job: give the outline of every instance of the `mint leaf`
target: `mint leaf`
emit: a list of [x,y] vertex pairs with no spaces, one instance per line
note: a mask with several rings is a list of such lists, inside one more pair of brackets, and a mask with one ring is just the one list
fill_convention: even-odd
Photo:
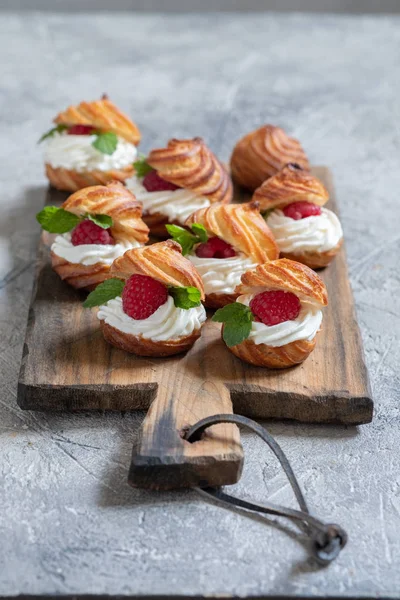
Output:
[[187,255],[191,250],[195,244],[199,242],[198,238],[182,227],[175,225],[168,225],[167,223],[166,228],[172,239],[180,244],[182,248],[182,254]]
[[200,306],[201,302],[201,294],[199,289],[195,287],[191,286],[185,287],[174,287],[169,287],[169,292],[174,299],[174,303],[176,307],[188,310],[188,309]]
[[254,317],[249,307],[238,302],[235,302],[217,310],[211,320],[215,322],[220,322],[224,324],[223,333],[223,338],[226,344],[230,347],[238,344],[248,338],[251,330]]
[[107,215],[103,214],[97,214],[93,215],[89,214],[86,217],[97,225],[104,229],[107,229],[113,226],[113,221],[111,217]]
[[52,219],[59,210],[59,208],[55,206],[47,206],[38,213],[37,212],[36,218],[38,222],[39,222],[43,229],[47,230],[50,225]]
[[118,139],[116,134],[112,132],[97,132],[96,135],[96,139],[92,142],[92,146],[104,154],[111,155],[115,152],[118,143]]
[[35,216],[37,221],[41,224],[42,228],[50,233],[62,234],[70,231],[81,221],[80,217],[66,210],[52,206],[47,206]]
[[204,243],[208,241],[208,236],[207,232],[205,228],[202,224],[198,223],[194,223],[191,227],[191,228],[195,235],[199,238],[200,242]]
[[137,160],[133,164],[137,177],[142,178],[147,174],[152,171],[154,170],[146,161],[146,157],[141,157]]
[[124,288],[125,282],[119,279],[115,278],[111,278],[98,285],[95,290],[90,293],[87,298],[83,304],[84,308],[90,308],[102,305],[106,303],[110,300],[116,298],[117,296],[121,296]]
[[180,244],[182,248],[182,254],[187,255],[192,249],[196,244],[208,241],[208,236],[206,230],[204,226],[198,223],[194,223],[191,228],[195,235],[194,235],[184,228],[176,225],[166,225],[166,228],[172,239]]
[[44,134],[41,137],[38,141],[38,143],[40,143],[46,139],[54,136],[56,134],[54,133],[59,133],[67,129],[67,125],[62,124],[58,124],[58,125],[52,128]]

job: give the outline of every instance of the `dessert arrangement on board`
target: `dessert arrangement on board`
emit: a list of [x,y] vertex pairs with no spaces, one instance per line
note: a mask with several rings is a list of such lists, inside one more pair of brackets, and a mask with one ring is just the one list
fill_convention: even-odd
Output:
[[[51,266],[66,284],[90,292],[83,306],[89,310],[95,308],[104,337],[111,344],[127,352],[143,356],[167,356],[188,350],[196,341],[207,318],[204,306],[216,310],[211,320],[221,324],[222,337],[228,349],[239,359],[259,367],[286,368],[303,362],[312,351],[322,324],[322,308],[329,304],[324,282],[312,269],[326,267],[340,250],[343,234],[337,215],[324,207],[329,195],[322,182],[311,174],[308,159],[300,143],[278,127],[266,125],[248,134],[238,141],[232,153],[229,172],[200,137],[186,140],[171,139],[165,147],[152,149],[147,157],[138,156],[136,148],[142,136],[136,125],[105,96],[99,100],[69,107],[54,119],[55,127],[43,136],[46,173],[52,186],[60,190],[73,192],[61,206],[46,206],[36,217],[44,230],[56,235],[51,246]],[[233,187],[230,172],[235,183],[253,192],[251,202],[233,204]],[[166,241],[149,242],[149,234]]]
[[[134,450],[128,479],[132,485],[153,489],[232,484],[239,479],[244,458],[234,412],[252,418],[290,419],[303,422],[355,425],[371,422],[373,406],[347,271],[342,229],[337,216],[333,184],[327,167],[311,167],[301,144],[278,127],[268,124],[244,136],[233,148],[229,167],[220,161],[201,138],[162,140],[144,156],[136,150],[141,138],[139,128],[106,97],[70,107],[55,118],[55,126],[41,138],[50,185],[44,207],[36,216],[44,231],[39,244],[34,288],[16,397],[20,408],[31,410],[148,410]],[[194,443],[186,437],[191,427],[205,419],[213,425]]]

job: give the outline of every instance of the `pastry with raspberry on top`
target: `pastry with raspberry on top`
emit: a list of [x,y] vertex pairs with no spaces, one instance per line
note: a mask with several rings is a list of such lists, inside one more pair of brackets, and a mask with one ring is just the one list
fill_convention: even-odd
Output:
[[223,339],[230,351],[242,360],[256,366],[275,368],[287,368],[303,362],[315,347],[317,334],[322,323],[322,309],[328,302],[326,287],[318,275],[305,265],[288,259],[278,259],[257,267],[254,271],[249,271],[242,276],[242,282],[237,289],[240,294],[235,303],[218,310],[212,320],[223,323],[222,334]]
[[128,251],[116,260],[111,267],[109,279],[97,287],[88,297],[84,305],[87,308],[99,306],[98,316],[105,339],[118,348],[137,355],[159,357],[172,355],[188,350],[200,336],[202,326],[206,319],[205,310],[201,302],[204,298],[204,291],[201,278],[191,263],[181,255],[181,246],[171,240]]
[[146,158],[141,159],[135,163],[135,175],[126,182],[127,186],[143,204],[143,218],[148,225],[152,234],[158,237],[167,237],[166,224],[174,224],[183,225],[188,216],[200,208],[206,208],[216,202],[227,203],[231,201],[233,194],[232,182],[225,168],[208,148],[203,140],[198,138],[183,140],[171,139],[165,148],[153,149]]
[[265,215],[266,221],[274,236],[279,247],[281,256],[301,262],[314,269],[326,267],[339,251],[343,241],[343,231],[338,217],[330,210],[323,207],[329,198],[328,192],[322,183],[317,178],[294,163],[286,165],[280,172],[268,179],[254,192],[253,201],[259,202],[261,212]]
[[106,184],[113,180],[124,181],[133,174],[133,163],[137,157],[137,146],[141,138],[140,132],[136,125],[104,95],[100,100],[91,102],[82,102],[78,105],[69,107],[54,118],[55,127],[42,136],[40,140],[44,145],[44,158],[47,176],[52,186],[60,190],[73,192],[88,186]]
[[57,235],[51,246],[52,267],[60,277],[73,287],[90,290],[106,279],[113,261],[130,249],[140,247],[148,241],[148,228],[141,219],[142,205],[120,182],[112,182],[104,186],[91,186],[80,190],[71,195],[60,207],[47,206],[36,216],[45,231]]
[[243,137],[235,146],[230,160],[231,171],[233,180],[239,185],[252,191],[258,187],[268,178],[273,176],[284,167],[287,163],[294,162],[306,170],[310,169],[308,159],[299,141],[288,136],[282,128],[271,125],[265,125]]
[[181,244],[183,251],[196,268],[202,277],[206,295],[205,305],[210,308],[219,308],[230,302],[234,302],[237,296],[235,289],[240,282],[243,273],[261,263],[278,258],[279,251],[274,238],[259,211],[258,203],[254,202],[245,204],[214,204],[207,208],[203,208],[195,212],[186,220],[185,224],[190,231],[174,225],[167,225],[168,230],[175,241]]

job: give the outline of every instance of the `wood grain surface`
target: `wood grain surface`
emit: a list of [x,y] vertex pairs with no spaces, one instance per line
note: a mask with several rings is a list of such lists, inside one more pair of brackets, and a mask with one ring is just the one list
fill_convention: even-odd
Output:
[[[305,422],[358,424],[370,422],[373,406],[349,281],[344,247],[329,267],[321,273],[329,292],[329,305],[324,312],[323,326],[315,350],[304,364],[284,371],[270,371],[244,364],[233,356],[220,341],[220,326],[208,320],[201,338],[187,355],[161,359],[138,358],[113,348],[103,340],[95,312],[81,308],[84,295],[63,284],[51,269],[49,261],[49,239],[43,236],[39,246],[35,283],[19,380],[18,403],[22,408],[35,410],[80,410],[99,409],[130,410],[147,409],[155,398],[159,389],[182,390],[185,402],[197,419],[201,415],[201,403],[196,399],[210,386],[218,386],[222,406],[229,401],[221,391],[224,383],[229,390],[235,411],[255,418],[292,419]],[[315,167],[314,171],[330,189],[331,197],[328,207],[337,211],[331,177],[326,167]],[[66,196],[50,189],[48,203],[58,203]],[[161,406],[164,401],[160,395]]]

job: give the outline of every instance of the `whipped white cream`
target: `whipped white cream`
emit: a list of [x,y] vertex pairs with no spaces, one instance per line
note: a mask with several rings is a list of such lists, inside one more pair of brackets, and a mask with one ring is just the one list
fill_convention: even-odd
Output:
[[199,258],[194,252],[186,256],[196,268],[202,278],[206,294],[228,294],[233,293],[236,287],[241,281],[241,275],[245,272],[255,267],[256,263],[252,259],[241,253],[234,257],[221,259],[215,258]]
[[45,140],[44,161],[54,168],[63,168],[79,172],[98,170],[105,171],[124,168],[132,164],[135,160],[137,156],[137,151],[136,146],[128,142],[122,138],[118,138],[118,143],[115,151],[112,155],[104,154],[91,145],[96,139],[96,135],[69,135],[65,132],[60,133],[56,133],[51,137]]
[[282,210],[276,209],[269,215],[266,221],[273,234],[281,252],[297,254],[310,251],[324,252],[330,250],[336,246],[343,236],[342,228],[338,218],[333,212],[325,208],[321,208],[321,215],[312,216],[297,220],[285,216]]
[[194,331],[200,329],[201,325],[206,319],[206,313],[203,305],[186,310],[175,306],[172,296],[168,296],[168,300],[154,312],[151,316],[146,319],[136,320],[127,315],[123,310],[121,296],[111,300],[104,305],[100,306],[98,313],[98,319],[103,320],[111,326],[123,332],[155,341],[166,341],[175,339],[189,335]]
[[[249,337],[256,345],[263,344],[273,347],[279,347],[292,342],[303,340],[311,341],[315,336],[320,328],[322,320],[322,312],[319,308],[303,303],[297,319],[285,321],[276,325],[268,326],[263,323],[253,321]],[[248,306],[255,294],[246,294],[238,297],[236,301]]]
[[175,190],[167,190],[159,192],[148,192],[142,184],[140,179],[135,176],[126,180],[126,185],[129,190],[133,192],[136,197],[143,205],[144,213],[152,214],[157,213],[164,215],[171,221],[176,221],[183,224],[190,215],[197,210],[203,208],[210,206],[210,200],[206,197],[197,195],[192,191],[184,188]]
[[71,241],[71,233],[65,233],[56,237],[50,249],[58,256],[74,264],[81,264],[86,266],[93,265],[99,262],[109,265],[117,258],[121,256],[128,250],[142,246],[137,240],[118,242],[113,245],[109,244],[85,244],[74,246]]

